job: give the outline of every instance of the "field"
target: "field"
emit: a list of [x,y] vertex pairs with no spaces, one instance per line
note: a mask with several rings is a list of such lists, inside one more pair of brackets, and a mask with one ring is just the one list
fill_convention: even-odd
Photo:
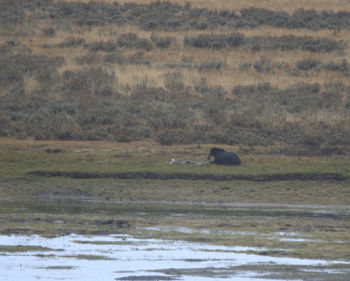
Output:
[[[0,259],[33,254],[34,259],[72,259],[40,245],[11,245],[1,242],[12,237],[32,239],[64,239],[75,233],[82,239],[97,238],[88,245],[104,245],[101,236],[118,235],[146,241],[145,253],[158,253],[151,239],[161,239],[166,243],[198,243],[204,247],[246,247],[238,253],[274,261],[269,263],[200,268],[201,259],[183,259],[184,263],[193,263],[192,268],[166,268],[143,280],[156,280],[160,273],[167,281],[188,276],[229,278],[243,271],[264,272],[266,279],[345,280],[349,274],[350,206],[350,45],[350,2],[345,0],[245,1],[134,1],[71,1],[37,0],[15,1],[0,1]],[[206,162],[210,148],[215,146],[237,152],[243,163],[239,166],[169,164],[172,159]],[[83,260],[108,263],[111,258],[82,252],[75,263],[44,265],[43,272],[57,271],[67,278]],[[284,259],[293,258],[315,262],[320,258],[324,265],[283,265]],[[5,280],[18,280],[23,278],[4,271]],[[118,239],[110,247],[134,246]],[[112,260],[112,268],[120,261]],[[127,275],[124,280],[136,279]],[[216,255],[226,251],[215,250]]]
[[349,155],[339,155],[331,157],[310,157],[288,156],[283,152],[275,151],[276,147],[237,148],[243,164],[236,167],[224,167],[216,165],[200,166],[189,164],[167,164],[171,159],[186,160],[207,161],[210,145],[162,146],[153,142],[114,143],[109,142],[40,141],[0,139],[1,172],[0,177],[2,183],[1,198],[14,198],[49,199],[53,197],[58,200],[67,198],[78,199],[115,201],[132,200],[161,201],[242,202],[297,204],[344,205],[349,204]]
[[[237,147],[243,163],[239,167],[201,166],[189,164],[169,164],[170,159],[206,161],[210,145],[194,145],[162,146],[154,142],[134,142],[130,143],[16,140],[3,138],[0,143],[1,188],[0,193],[2,200],[1,233],[29,234],[34,233],[51,236],[73,233],[90,234],[127,233],[135,235],[189,241],[204,241],[221,245],[267,246],[273,255],[292,255],[289,251],[273,252],[280,243],[258,235],[274,235],[278,233],[297,233],[309,239],[318,239],[322,242],[305,247],[305,243],[293,244],[294,257],[317,258],[343,260],[349,257],[348,249],[335,241],[349,241],[349,219],[348,215],[350,170],[348,166],[349,155],[303,157],[286,155],[276,151],[277,147]],[[239,231],[243,233],[257,233],[254,239],[247,239],[245,234],[236,236],[232,241],[231,235],[223,235],[221,231]],[[209,235],[204,232],[183,233],[175,231],[176,226],[201,230],[210,229],[214,232]],[[149,231],[142,228],[151,227]],[[287,243],[284,247],[292,247]]]

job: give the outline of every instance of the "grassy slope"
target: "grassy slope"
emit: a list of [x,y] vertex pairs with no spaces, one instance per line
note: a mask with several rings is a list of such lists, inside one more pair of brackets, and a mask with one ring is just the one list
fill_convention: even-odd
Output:
[[[338,90],[334,85],[348,86],[348,72],[330,70],[320,66],[305,71],[298,69],[297,63],[309,58],[322,62],[323,67],[330,62],[339,65],[343,60],[350,61],[350,49],[346,44],[350,31],[346,29],[337,31],[325,29],[315,31],[310,29],[290,29],[268,26],[233,29],[227,26],[201,30],[167,31],[163,29],[145,30],[136,22],[121,26],[105,23],[99,26],[73,25],[69,16],[60,20],[42,19],[40,13],[35,10],[26,11],[24,22],[14,27],[3,26],[0,30],[0,44],[4,44],[5,57],[24,56],[22,43],[31,51],[34,63],[28,62],[31,69],[40,55],[46,58],[62,57],[64,64],[52,68],[52,81],[47,83],[46,73],[28,73],[13,66],[9,76],[18,71],[23,75],[23,85],[9,79],[7,88],[0,89],[0,97],[6,96],[10,92],[25,93],[25,99],[20,95],[7,103],[24,105],[18,110],[4,107],[4,113],[0,115],[0,122],[5,125],[0,130],[0,135],[25,138],[30,137],[45,139],[63,138],[106,140],[133,140],[145,138],[160,140],[163,134],[173,139],[181,130],[186,133],[173,143],[200,142],[212,142],[238,144],[270,144],[278,140],[287,143],[299,142],[320,144],[349,143],[349,94],[348,90]],[[283,50],[255,49],[251,45],[216,50],[186,46],[183,38],[212,34],[228,35],[233,32],[242,33],[246,38],[290,35],[313,38],[327,38],[345,43],[345,50],[328,52],[312,52],[299,49]],[[254,7],[272,10],[283,10],[291,14],[298,8],[336,11],[350,11],[348,1],[338,0],[329,4],[322,1],[273,1],[191,1],[192,7],[234,11],[239,14],[242,8]],[[231,92],[233,88],[240,85],[254,85],[269,82],[273,88],[283,89],[304,83],[319,83],[321,89],[316,94],[308,91],[304,102],[305,93],[286,94],[285,102],[273,101],[273,94],[238,97]],[[130,32],[150,42],[154,38],[171,38],[171,44],[166,48],[157,47],[153,41],[152,49],[132,47],[118,47],[113,51],[102,49],[94,51],[85,46],[105,42],[116,42],[121,35]],[[85,72],[92,69],[102,69],[113,76],[112,81],[97,81],[108,90],[107,97],[96,93],[102,90],[93,83],[97,72]],[[63,47],[61,43],[70,42],[72,38],[85,40],[83,44]],[[155,87],[162,87],[166,90],[165,99],[159,101]],[[37,96],[43,112],[31,111],[36,105],[31,99]],[[120,57],[128,63],[120,63],[105,59],[110,55]],[[220,69],[197,69],[211,63],[222,65]],[[52,109],[51,104],[69,106],[73,109],[63,108],[61,113]],[[78,76],[70,79],[64,76],[65,71],[74,71]],[[231,102],[228,108],[218,112],[225,99]],[[159,123],[157,114],[168,117],[165,124]],[[143,101],[144,107],[139,102],[143,90],[148,98]],[[145,65],[137,65],[134,60],[150,62]],[[333,83],[329,94],[326,90],[326,83]],[[240,133],[240,140],[231,135],[232,131]],[[197,90],[203,85],[207,85],[208,92]],[[89,57],[93,62],[78,62]],[[263,65],[262,70],[257,71],[255,65]],[[183,97],[178,93],[178,89],[187,93]],[[146,112],[146,118],[142,118],[138,112]],[[321,106],[317,105],[318,98],[325,104]],[[50,27],[55,33],[44,33]],[[130,132],[130,119],[135,121]],[[169,1],[183,5],[184,1]],[[44,115],[51,115],[51,123]],[[13,46],[9,42],[22,42]],[[79,75],[88,80],[79,80]],[[124,108],[133,109],[125,113]],[[88,94],[88,87],[93,91]],[[148,4],[152,1],[141,1]]]

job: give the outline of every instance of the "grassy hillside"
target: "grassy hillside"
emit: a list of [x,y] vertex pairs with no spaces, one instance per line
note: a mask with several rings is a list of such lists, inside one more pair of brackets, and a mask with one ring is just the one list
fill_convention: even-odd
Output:
[[217,143],[235,145],[261,145],[282,144],[307,146],[307,151],[324,154],[342,150],[342,146],[350,144],[350,47],[347,40],[350,34],[350,5],[348,1],[336,0],[331,4],[320,1],[275,1],[190,1],[174,1],[166,2],[138,1],[136,5],[130,1],[26,1],[2,1],[0,9],[0,136],[22,138],[73,140],[103,140],[128,142],[137,140],[152,139],[162,144],[185,143]]

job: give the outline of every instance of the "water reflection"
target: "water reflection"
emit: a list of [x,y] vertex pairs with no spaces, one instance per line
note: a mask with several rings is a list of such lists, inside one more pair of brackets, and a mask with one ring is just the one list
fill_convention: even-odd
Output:
[[[253,254],[248,251],[260,252],[265,248],[229,247],[179,241],[172,241],[156,239],[140,239],[127,235],[87,236],[73,234],[69,235],[51,238],[47,238],[36,235],[27,236],[21,235],[0,236],[0,280],[8,281],[55,280],[105,280],[187,280],[191,281],[211,279],[220,280],[239,280],[243,281],[252,280],[269,280],[266,268],[276,270],[277,266],[289,267],[295,267],[306,271],[321,272],[330,265],[349,264],[344,262],[332,262],[321,260],[302,259],[285,257],[275,257]],[[260,269],[264,267],[265,272]]]

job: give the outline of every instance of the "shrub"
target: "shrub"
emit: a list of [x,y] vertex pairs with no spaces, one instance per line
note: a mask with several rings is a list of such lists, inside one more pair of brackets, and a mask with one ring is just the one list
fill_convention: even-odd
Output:
[[206,62],[208,63],[203,63],[194,65],[194,68],[198,69],[199,71],[203,71],[216,70],[216,71],[220,70],[226,66],[226,63],[224,62]]
[[299,49],[314,52],[329,52],[337,50],[343,50],[344,46],[342,42],[337,41],[327,37],[321,38],[307,37],[309,36],[300,37],[292,35],[277,37],[268,36],[264,37],[257,36],[251,37],[246,37],[239,33],[228,35],[205,34],[189,37],[185,35],[184,44],[187,46],[198,48],[207,48],[217,50],[228,47],[233,47],[245,46],[250,47],[254,52],[262,49],[281,50],[292,50]]
[[62,112],[61,112],[54,116],[54,120],[55,132],[54,134],[55,138],[62,140],[67,140],[74,139],[77,132],[76,124],[74,118],[70,115],[66,113]]
[[323,97],[325,107],[330,108],[340,108],[344,98],[345,94],[349,92],[350,88],[342,83],[326,83],[324,87],[325,87],[325,91],[322,94],[322,99]]
[[254,27],[264,24],[268,25],[279,26],[283,26],[287,24],[288,22],[289,16],[286,12],[282,11],[273,11],[261,8],[249,8],[245,9],[242,9],[241,12],[242,17],[246,23],[247,26]]
[[85,55],[80,57],[78,57],[74,60],[79,64],[88,64],[86,65],[98,64],[100,62],[99,58],[96,54],[95,52],[89,52]]
[[0,45],[0,54],[3,55],[11,56],[12,55],[23,55],[21,56],[27,55],[31,55],[32,53],[32,49],[22,43],[22,41],[15,39],[8,39],[4,44]]
[[0,23],[4,25],[9,25],[22,24],[26,18],[29,9],[31,17],[35,20],[48,19],[54,19],[57,24],[75,24],[79,26],[100,26],[107,24],[124,25],[128,23],[137,25],[141,28],[147,30],[161,29],[175,31],[193,29],[201,30],[208,29],[212,29],[224,27],[237,29],[242,27],[254,28],[264,25],[283,27],[292,29],[305,28],[314,30],[325,29],[330,29],[335,30],[346,29],[350,28],[349,11],[341,11],[337,12],[329,11],[323,11],[319,12],[312,10],[298,9],[291,15],[284,11],[277,11],[259,8],[250,8],[242,9],[239,15],[233,12],[226,10],[212,10],[205,8],[199,9],[188,4],[183,5],[167,2],[153,2],[147,5],[143,3],[138,4],[127,2],[124,4],[94,1],[88,2],[79,2],[49,1],[44,5],[40,5],[35,1],[23,1],[19,3],[6,0],[0,8]]
[[240,46],[243,42],[245,37],[241,34],[237,33],[237,34],[226,35],[206,34],[200,35],[196,37],[195,36],[191,37],[187,37],[187,35],[184,39],[184,44],[188,46],[199,48],[209,48],[214,50],[218,50],[227,47],[236,47]]
[[51,87],[52,81],[58,76],[57,68],[63,64],[64,60],[62,57],[54,57],[50,58],[45,56],[17,55],[13,56],[0,58],[0,75],[1,77],[0,90],[8,89],[10,93],[12,89],[17,91],[24,88],[24,79],[27,75],[27,77],[33,77],[42,84],[43,87]]
[[56,31],[54,28],[50,27],[48,28],[46,28],[42,29],[42,34],[49,37],[53,37],[55,35]]
[[0,75],[1,77],[0,90],[4,90],[9,88],[12,87],[20,86],[22,89],[24,86],[24,72],[11,61],[13,60],[6,58],[2,59],[0,59]]
[[86,44],[84,44],[84,48],[91,50],[89,51],[94,51],[94,52],[98,51],[111,52],[115,51],[117,47],[117,45],[115,42],[111,41],[106,41],[108,42],[98,42]]
[[141,138],[137,138],[137,133],[135,129],[136,128],[120,127],[116,130],[115,130],[113,135],[114,139],[115,140],[121,142],[128,142],[140,139]]
[[251,68],[253,64],[251,63],[241,63],[239,66],[239,71],[243,72],[245,71],[249,71]]
[[112,53],[105,55],[103,61],[109,63],[124,64],[125,62],[125,60],[121,54],[117,53]]
[[201,65],[194,65],[190,63],[187,63],[181,62],[179,63],[168,63],[164,65],[165,67],[170,68],[182,68],[193,69]]
[[164,85],[167,90],[173,93],[183,93],[185,89],[185,86],[183,80],[183,74],[180,72],[168,72],[165,76],[164,81]]
[[114,73],[109,74],[109,73],[101,68],[91,68],[91,69],[76,71],[64,71],[62,79],[62,85],[60,85],[60,89],[63,95],[75,99],[83,97],[87,97],[92,94],[99,95],[111,95],[114,91],[113,84],[116,79]]
[[61,48],[74,48],[79,46],[85,42],[85,39],[83,38],[77,38],[71,37],[67,39],[66,39],[62,42],[58,44],[58,47]]
[[253,66],[254,69],[258,72],[270,72],[272,70],[271,61],[264,57],[254,63]]
[[203,30],[208,29],[209,25],[209,23],[205,21],[194,21],[194,23],[192,25],[193,28],[196,29]]
[[226,91],[221,85],[213,86],[208,86],[206,80],[204,79],[202,79],[196,83],[194,87],[195,91],[202,94],[206,97],[209,97],[217,99],[222,99],[226,93]]
[[189,108],[185,109],[182,108],[181,105],[169,103],[161,102],[154,103],[149,103],[148,106],[150,108],[148,114],[144,117],[152,128],[159,132],[165,129],[181,129],[183,130],[189,128],[191,121],[192,123],[193,116]]
[[227,42],[230,47],[237,47],[243,44],[244,42],[244,35],[239,33],[234,33],[230,35],[229,35],[227,39]]
[[148,60],[144,59],[144,52],[140,51],[141,52],[137,52],[129,56],[124,56],[118,53],[114,53],[106,55],[103,60],[106,62],[111,63],[121,64],[121,65],[125,64],[144,65],[149,65],[152,63]]
[[328,52],[336,50],[340,50],[343,49],[342,43],[337,41],[330,38],[321,38],[303,37],[305,38],[301,39],[302,49],[305,50],[313,52]]
[[186,140],[187,136],[185,135],[183,130],[172,129],[168,129],[162,132],[158,135],[158,139],[159,143],[163,145],[182,144],[186,143]]
[[312,59],[305,59],[298,62],[297,63],[297,68],[301,70],[307,71],[317,67],[321,65],[323,63],[319,60],[315,59],[310,58]]
[[318,94],[320,90],[320,86],[318,83],[310,84],[305,84],[301,83],[303,84],[298,84],[288,88],[279,92],[280,103],[285,106],[287,110],[292,112],[297,111],[297,112],[306,108],[319,107],[322,105],[322,100]]
[[330,62],[324,65],[323,68],[330,71],[338,71],[344,73],[344,72],[348,72],[350,70],[350,66],[347,60],[345,59],[343,59],[342,62],[338,63],[334,62]]
[[253,49],[260,49],[283,50],[292,50],[299,49],[314,52],[329,52],[338,50],[342,50],[344,48],[343,43],[326,37],[322,38],[317,38],[305,36],[304,37],[300,37],[292,35],[287,35],[289,36],[273,37],[269,36],[265,37],[259,37],[257,36],[253,37],[245,38],[244,43],[245,45],[249,46]]
[[303,9],[297,9],[292,15],[289,21],[291,26],[294,28],[309,28],[317,30],[318,28],[319,17],[318,13],[314,10],[306,10],[302,8]]
[[248,102],[253,100],[257,102],[263,102],[270,103],[276,100],[276,98],[279,94],[278,93],[279,90],[277,88],[273,87],[268,83],[261,83],[256,85],[236,86],[232,89],[232,94],[242,102]]
[[24,5],[15,1],[8,0],[4,0],[0,2],[0,23],[2,26],[9,25],[9,26],[14,25],[22,24],[25,20],[26,16],[25,15],[26,10],[25,12]]
[[205,34],[206,35],[200,35],[196,37],[192,37],[192,38],[186,36],[184,40],[184,45],[199,48],[221,49],[227,46],[227,40],[225,35],[217,35],[213,34],[209,35]]
[[151,39],[151,40],[156,46],[157,47],[162,49],[169,48],[172,42],[175,41],[175,38],[167,37],[157,37],[152,34]]
[[150,40],[146,39],[140,39],[136,34],[132,33],[125,33],[120,36],[117,41],[117,45],[120,47],[136,49],[143,49],[148,51],[152,49],[152,44]]
[[150,61],[144,58],[144,53],[143,51],[139,51],[125,58],[124,64],[144,65],[150,65],[151,63]]

